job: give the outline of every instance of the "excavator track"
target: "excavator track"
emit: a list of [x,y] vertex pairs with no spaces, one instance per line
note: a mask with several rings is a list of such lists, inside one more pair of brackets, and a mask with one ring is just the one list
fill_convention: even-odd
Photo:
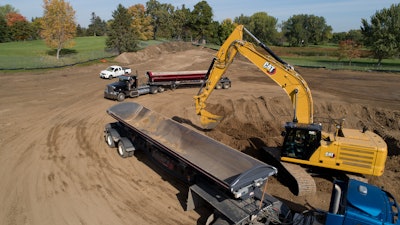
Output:
[[308,173],[307,173],[306,169],[296,164],[284,162],[281,162],[281,163],[283,167],[292,177],[297,185],[296,189],[297,189],[294,193],[295,195],[302,196],[314,194],[316,193],[316,186],[314,178]]
[[305,168],[293,163],[283,162],[280,161],[279,152],[278,148],[267,147],[263,147],[263,161],[270,164],[274,166],[278,169],[278,180],[283,184],[289,188],[292,193],[298,196],[312,195],[316,193],[316,186],[314,178],[307,172]]

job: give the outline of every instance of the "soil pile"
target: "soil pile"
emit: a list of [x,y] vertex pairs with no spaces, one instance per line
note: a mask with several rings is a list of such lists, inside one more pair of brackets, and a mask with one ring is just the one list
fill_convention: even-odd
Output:
[[144,49],[137,52],[126,52],[121,54],[115,58],[115,61],[121,64],[128,65],[132,64],[145,62],[147,60],[153,58],[157,58],[159,55],[167,53],[167,54],[180,52],[183,51],[196,48],[193,44],[186,42],[168,42],[162,44],[149,46]]

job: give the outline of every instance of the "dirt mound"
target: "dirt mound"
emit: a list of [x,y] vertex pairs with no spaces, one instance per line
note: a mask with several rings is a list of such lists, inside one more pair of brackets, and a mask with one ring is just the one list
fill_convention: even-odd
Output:
[[[268,146],[277,146],[281,141],[279,137],[282,129],[282,125],[287,121],[291,121],[293,112],[292,106],[286,97],[276,97],[260,96],[256,97],[242,98],[234,100],[231,99],[215,105],[209,104],[207,109],[214,114],[219,115],[223,115],[223,119],[215,131],[210,132],[210,135],[226,136],[223,142],[228,142],[236,148],[243,150],[243,146],[237,144],[238,139],[246,141],[250,138],[254,137],[258,137],[264,141]],[[357,104],[343,103],[335,103],[324,101],[319,101],[315,106],[314,122],[323,124],[324,131],[331,132],[335,131],[335,126],[341,119],[345,119],[344,126],[349,128],[362,129],[365,127],[383,137],[389,146],[388,156],[400,155],[400,127],[399,129],[400,114],[391,110]],[[216,133],[225,133],[223,135]],[[228,137],[232,140],[228,141]]]
[[121,54],[115,58],[115,61],[121,64],[126,65],[130,65],[136,63],[140,63],[153,58],[157,58],[159,55],[169,53],[174,53],[191,49],[196,48],[192,43],[186,42],[167,42],[162,44],[154,45],[147,47],[144,49],[137,52],[126,52]]
[[[262,158],[260,150],[262,146],[268,146],[272,147],[279,146],[283,140],[280,133],[283,129],[283,124],[287,121],[291,121],[292,107],[287,97],[252,96],[247,98],[231,99],[215,104],[208,104],[207,109],[213,113],[224,117],[220,124],[213,130],[207,133],[209,136],[257,158]],[[319,100],[315,105],[315,122],[323,124],[323,130],[327,132],[333,132],[335,129],[335,124],[345,116],[345,120],[344,125],[346,128],[361,129],[365,127],[383,137],[388,146],[388,159],[384,176],[378,177],[369,177],[370,183],[383,187],[396,196],[400,196],[400,192],[398,188],[400,184],[400,131],[399,126],[400,116],[399,112],[377,107],[351,103],[323,101]]]

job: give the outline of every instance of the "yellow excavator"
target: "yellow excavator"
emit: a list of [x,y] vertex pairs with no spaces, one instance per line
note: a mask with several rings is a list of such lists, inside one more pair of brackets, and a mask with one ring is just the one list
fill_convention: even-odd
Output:
[[[212,62],[207,74],[207,80],[196,96],[194,96],[196,109],[196,113],[200,116],[201,125],[206,129],[213,129],[223,118],[206,111],[206,101],[212,92],[215,86],[226,71],[238,52],[249,60],[284,90],[290,99],[294,108],[293,121],[285,123],[285,131],[281,134],[285,137],[281,148],[264,148],[270,155],[274,155],[284,169],[286,173],[293,177],[298,186],[291,190],[297,195],[307,195],[315,192],[315,182],[302,166],[309,166],[343,171],[348,173],[378,176],[383,175],[387,154],[387,146],[384,140],[376,134],[366,129],[359,130],[343,128],[343,123],[336,124],[336,131],[332,133],[323,132],[322,125],[313,121],[313,102],[311,92],[305,80],[296,72],[294,68],[277,56],[273,51],[260,41],[242,25],[238,25],[220,48]],[[243,40],[244,31],[267,53],[263,54],[258,51],[253,43]]]

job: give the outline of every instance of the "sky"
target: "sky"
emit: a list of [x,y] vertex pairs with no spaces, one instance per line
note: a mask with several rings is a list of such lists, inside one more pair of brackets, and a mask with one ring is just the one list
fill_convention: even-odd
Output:
[[[233,19],[241,15],[250,16],[257,12],[265,12],[270,16],[277,18],[279,24],[287,20],[294,15],[305,14],[324,17],[327,25],[331,26],[334,32],[346,32],[353,29],[360,29],[361,25],[361,19],[366,19],[369,23],[371,18],[379,9],[388,8],[393,4],[399,4],[399,1],[389,0],[281,0],[277,1],[259,0],[253,0],[249,1],[243,0],[206,0],[213,10],[213,20],[221,22],[223,20],[228,18]],[[82,27],[89,27],[92,11],[104,21],[112,19],[112,12],[117,9],[118,4],[122,4],[126,8],[136,4],[141,4],[145,5],[148,0],[121,0],[117,1],[103,0],[64,0],[70,3],[73,8],[76,12],[76,22]],[[43,16],[43,0],[0,0],[0,5],[10,4],[22,14],[29,22],[32,18]],[[180,9],[183,5],[193,11],[193,6],[202,0],[157,0],[161,3],[168,3]]]

